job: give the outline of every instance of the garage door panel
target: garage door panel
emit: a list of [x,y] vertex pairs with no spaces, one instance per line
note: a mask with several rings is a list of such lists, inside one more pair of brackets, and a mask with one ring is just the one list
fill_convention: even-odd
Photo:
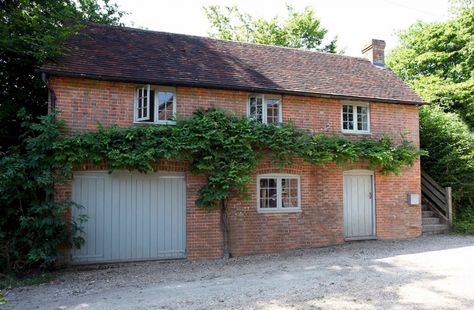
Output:
[[185,181],[182,175],[143,174],[133,173],[81,172],[74,175],[73,184],[73,200],[85,208],[81,211],[89,217],[88,221],[84,226],[86,242],[82,248],[73,252],[73,262],[86,262],[119,261],[185,257]]

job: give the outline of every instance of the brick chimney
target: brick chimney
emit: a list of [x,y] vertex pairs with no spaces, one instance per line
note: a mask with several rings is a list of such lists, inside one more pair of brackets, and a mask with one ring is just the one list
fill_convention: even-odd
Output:
[[376,39],[372,39],[367,45],[366,44],[362,50],[362,52],[363,56],[369,60],[375,65],[377,66],[384,67],[384,59],[385,41]]

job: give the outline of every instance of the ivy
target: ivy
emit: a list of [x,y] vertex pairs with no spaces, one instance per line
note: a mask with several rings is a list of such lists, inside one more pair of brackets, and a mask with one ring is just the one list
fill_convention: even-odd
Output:
[[66,176],[70,175],[75,167],[86,161],[95,164],[106,162],[110,170],[120,169],[137,170],[141,172],[151,172],[159,161],[165,159],[187,160],[193,172],[207,176],[207,183],[199,191],[200,198],[196,201],[197,205],[207,208],[217,206],[234,192],[245,194],[246,184],[251,181],[251,172],[263,158],[268,157],[280,166],[290,165],[295,158],[300,158],[309,163],[322,165],[329,162],[341,164],[365,160],[371,169],[378,169],[384,174],[399,173],[405,167],[412,164],[423,153],[405,139],[398,146],[387,136],[375,140],[367,139],[356,141],[339,136],[329,136],[321,134],[310,134],[290,123],[279,126],[257,123],[245,117],[232,115],[220,109],[213,108],[208,110],[197,110],[191,118],[177,120],[176,126],[166,126],[154,125],[123,128],[115,126],[108,128],[99,127],[99,131],[64,137],[54,142],[55,166]]
[[176,126],[165,126],[155,125],[126,128],[114,127],[106,128],[99,126],[98,131],[64,136],[63,121],[54,121],[54,115],[42,116],[39,122],[32,123],[28,117],[23,116],[25,130],[28,134],[21,145],[9,149],[0,159],[0,272],[19,271],[37,267],[47,268],[53,264],[59,246],[80,246],[84,241],[81,234],[81,225],[86,218],[70,219],[63,214],[74,207],[79,207],[68,201],[58,202],[53,199],[54,187],[72,174],[75,168],[86,162],[97,164],[107,163],[109,170],[124,169],[151,172],[161,160],[183,160],[189,162],[192,172],[207,176],[207,182],[199,191],[200,198],[195,203],[205,208],[218,207],[222,209],[221,216],[224,238],[224,256],[228,255],[227,201],[231,194],[245,194],[246,186],[251,180],[251,174],[261,160],[268,158],[281,167],[292,164],[295,157],[309,163],[321,165],[330,162],[341,164],[363,160],[373,169],[379,169],[383,174],[399,173],[403,167],[411,165],[422,152],[406,141],[396,146],[387,136],[377,140],[353,141],[343,137],[308,133],[290,123],[277,126],[258,123],[243,117],[235,116],[218,109],[197,110],[190,118],[178,120]]

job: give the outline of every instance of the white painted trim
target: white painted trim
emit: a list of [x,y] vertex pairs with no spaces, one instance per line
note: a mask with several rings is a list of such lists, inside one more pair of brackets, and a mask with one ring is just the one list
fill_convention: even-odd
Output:
[[351,170],[347,170],[342,173],[345,175],[369,175],[373,176],[374,175],[374,171],[366,169],[353,169]]
[[[257,193],[256,197],[257,197],[256,205],[258,213],[281,213],[302,212],[301,207],[301,179],[299,175],[292,174],[278,173],[270,173],[268,174],[261,174],[257,176]],[[273,178],[277,179],[277,208],[271,209],[264,208],[260,208],[260,178]],[[298,203],[298,207],[288,208],[282,208],[282,194],[281,189],[282,191],[281,180],[284,178],[290,178],[297,179]]]
[[[175,120],[158,120],[158,100],[159,92],[173,92],[173,118],[176,118],[177,102],[176,96],[177,96],[176,88],[172,87],[163,86],[155,85],[147,85],[149,90],[154,90],[154,121],[141,120],[137,118],[138,98],[138,89],[143,88],[143,84],[142,86],[138,86],[135,90],[134,102],[134,124],[154,124],[173,125],[177,124]],[[148,111],[150,111],[149,108],[149,95],[148,98]]]
[[[340,107],[340,120],[341,132],[347,134],[355,134],[370,135],[371,133],[371,128],[370,124],[371,116],[370,118],[371,111],[370,104],[367,102],[356,102],[342,101]],[[367,130],[356,130],[358,129],[348,130],[343,128],[343,106],[345,105],[352,106],[353,108],[353,127],[357,129],[357,107],[366,107],[367,109]]]
[[[135,90],[135,103],[134,107],[135,109],[134,118],[134,122],[144,122],[149,121],[150,117],[150,85],[144,85],[137,87]],[[140,89],[142,92],[142,100],[143,98],[145,90],[147,93],[147,100],[146,104],[147,108],[147,114],[145,117],[143,114],[143,107],[139,101],[139,98],[138,93]],[[142,109],[142,117],[138,117],[138,108],[140,105]]]
[[278,124],[274,124],[276,125],[280,125],[283,121],[282,112],[283,98],[281,95],[263,94],[257,93],[253,93],[248,95],[247,100],[247,117],[251,118],[250,117],[250,98],[252,97],[256,97],[254,98],[260,97],[262,100],[262,123],[267,124],[267,106],[265,100],[268,99],[279,99],[280,101],[279,105],[278,106]]
[[104,175],[124,175],[140,174],[148,176],[154,176],[162,178],[178,178],[182,179],[186,177],[184,172],[177,172],[161,170],[154,172],[152,171],[147,173],[143,173],[136,170],[131,171],[127,170],[115,170],[111,173],[107,170],[100,170],[94,169],[92,170],[82,170],[73,172],[73,177],[77,175],[78,176],[89,176],[92,174],[97,174],[101,173]]

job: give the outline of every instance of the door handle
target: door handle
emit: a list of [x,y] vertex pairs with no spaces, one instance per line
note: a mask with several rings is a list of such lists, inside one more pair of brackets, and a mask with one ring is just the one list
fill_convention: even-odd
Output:
[[369,199],[372,199],[373,197],[373,193],[371,192],[369,192]]

